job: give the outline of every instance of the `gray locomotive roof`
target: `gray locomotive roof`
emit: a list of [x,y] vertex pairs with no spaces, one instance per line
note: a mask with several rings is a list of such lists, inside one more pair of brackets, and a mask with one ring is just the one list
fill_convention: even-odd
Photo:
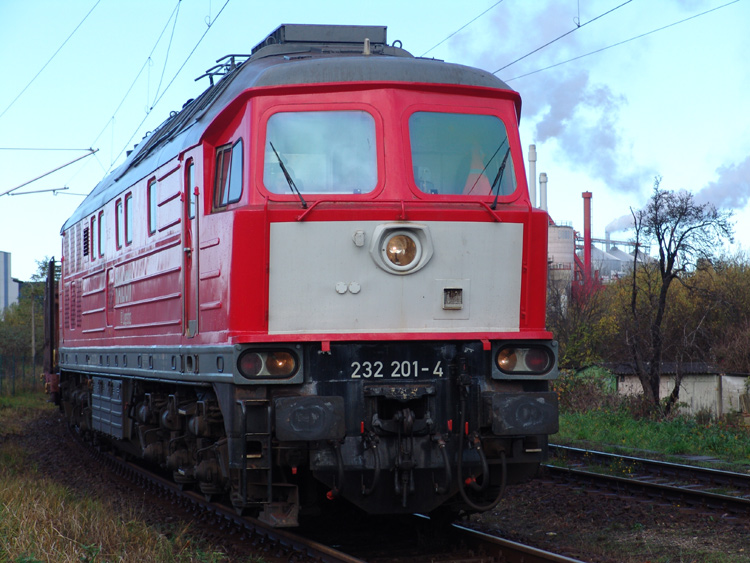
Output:
[[[253,50],[253,55],[236,67],[233,55],[227,74],[163,123],[140,143],[123,164],[103,179],[91,192],[62,227],[63,231],[95,211],[184,150],[200,142],[203,133],[217,115],[236,97],[249,88],[258,87],[321,83],[376,82],[430,83],[475,86],[506,90],[511,90],[503,81],[483,70],[432,59],[415,58],[405,50],[385,44],[385,29],[371,26],[287,26],[279,28]],[[373,39],[370,56],[362,54],[363,42],[358,40],[363,35]],[[314,34],[324,38],[324,42],[312,42],[309,37]]]

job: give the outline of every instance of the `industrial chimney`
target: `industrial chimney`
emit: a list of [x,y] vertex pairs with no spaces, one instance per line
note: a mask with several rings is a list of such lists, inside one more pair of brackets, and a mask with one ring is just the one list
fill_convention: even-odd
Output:
[[547,211],[547,180],[548,178],[546,173],[541,173],[540,176],[540,206],[539,206],[542,210]]
[[583,192],[582,195],[584,202],[584,280],[591,280],[592,271],[591,242],[592,244],[591,227],[591,206],[592,192]]

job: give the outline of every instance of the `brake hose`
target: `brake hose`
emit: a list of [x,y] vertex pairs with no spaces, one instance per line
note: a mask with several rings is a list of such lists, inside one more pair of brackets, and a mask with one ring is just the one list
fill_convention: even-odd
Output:
[[[507,481],[507,470],[505,452],[501,452],[502,474],[500,489],[497,497],[488,505],[481,505],[476,503],[469,498],[466,492],[463,479],[463,441],[465,422],[465,410],[466,402],[465,397],[462,396],[460,401],[461,421],[459,428],[458,459],[457,475],[459,492],[464,502],[474,510],[482,512],[493,509],[500,501],[504,493]],[[484,477],[486,483],[490,482],[488,472]]]

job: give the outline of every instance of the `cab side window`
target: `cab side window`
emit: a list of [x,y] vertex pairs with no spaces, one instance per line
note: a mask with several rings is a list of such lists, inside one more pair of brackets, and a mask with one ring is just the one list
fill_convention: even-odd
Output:
[[130,245],[133,241],[133,199],[132,194],[127,194],[125,201],[125,241],[126,245]]
[[230,203],[234,203],[240,200],[243,188],[243,144],[242,139],[238,139],[233,145],[226,145],[218,148],[216,154],[216,168],[214,190],[214,208],[219,209],[225,207]]
[[153,235],[157,229],[157,212],[158,208],[157,201],[157,188],[155,178],[148,181],[147,189],[148,209],[148,234]]
[[195,217],[197,204],[197,197],[194,193],[193,176],[194,163],[192,159],[190,159],[187,164],[186,169],[185,192],[187,201],[188,219],[192,219]]
[[115,211],[116,221],[115,227],[116,233],[116,245],[117,249],[122,248],[123,244],[124,232],[124,228],[125,224],[124,217],[123,203],[121,199],[118,199],[115,206],[116,212]]
[[99,252],[99,256],[100,258],[104,257],[105,252],[106,232],[104,221],[104,211],[99,211],[99,220],[97,230],[97,241]]
[[88,232],[90,237],[90,242],[89,246],[90,250],[90,258],[92,262],[97,258],[96,250],[97,233],[96,229],[97,223],[97,218],[95,214],[90,220],[90,228]]

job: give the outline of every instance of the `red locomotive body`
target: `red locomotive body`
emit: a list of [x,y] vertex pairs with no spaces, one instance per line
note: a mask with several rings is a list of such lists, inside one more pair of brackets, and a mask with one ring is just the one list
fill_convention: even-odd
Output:
[[300,511],[313,513],[325,498],[344,498],[372,513],[483,510],[495,504],[505,484],[529,476],[546,454],[547,435],[557,431],[557,403],[547,384],[557,375],[556,346],[545,327],[547,214],[530,206],[518,132],[521,98],[494,76],[476,69],[418,58],[386,43],[384,27],[281,26],[248,57],[233,56],[217,67],[220,79],[146,138],[121,167],[102,181],[63,227],[63,264],[60,288],[60,375],[62,404],[71,422],[171,471],[177,480],[197,486],[207,495],[227,495],[238,510],[253,510],[277,525],[295,525]]

